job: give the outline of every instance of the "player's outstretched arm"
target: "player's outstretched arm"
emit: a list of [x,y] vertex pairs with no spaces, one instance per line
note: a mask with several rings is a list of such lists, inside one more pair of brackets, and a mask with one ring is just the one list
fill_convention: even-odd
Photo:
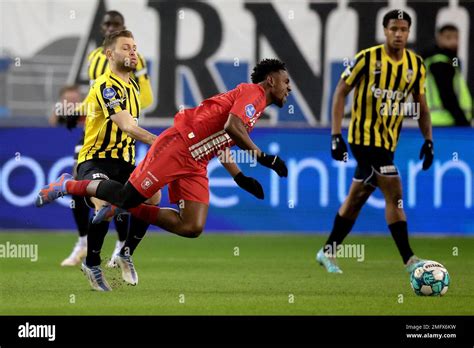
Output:
[[245,150],[251,151],[252,154],[256,154],[258,163],[273,170],[281,177],[287,177],[288,171],[285,163],[279,156],[266,154],[257,147],[250,138],[242,121],[237,115],[230,113],[227,121],[224,127],[224,129],[238,147]]
[[413,97],[415,103],[418,103],[420,112],[418,116],[418,124],[425,141],[421,149],[420,154],[420,159],[424,159],[423,164],[423,170],[427,170],[431,165],[433,161],[434,157],[434,148],[432,136],[432,129],[431,118],[428,107],[426,102],[426,98],[424,94],[414,94]]
[[116,123],[121,130],[126,133],[132,138],[138,141],[151,145],[154,141],[156,139],[156,135],[153,134],[142,128],[138,126],[135,120],[127,110],[122,111],[117,113],[111,116],[112,121]]
[[264,199],[264,192],[262,187],[260,183],[254,178],[245,176],[235,162],[229,148],[227,148],[219,153],[218,157],[220,161],[223,166],[229,173],[234,179],[238,186],[260,199]]
[[352,88],[341,78],[335,90],[333,101],[332,112],[331,137],[331,155],[333,159],[340,161],[346,161],[348,157],[347,155],[348,153],[347,146],[342,136],[342,122],[344,115],[345,98],[348,95]]
[[341,134],[342,121],[344,116],[345,99],[352,89],[352,87],[347,84],[343,79],[340,79],[334,93],[332,109],[332,116],[331,133],[332,135]]

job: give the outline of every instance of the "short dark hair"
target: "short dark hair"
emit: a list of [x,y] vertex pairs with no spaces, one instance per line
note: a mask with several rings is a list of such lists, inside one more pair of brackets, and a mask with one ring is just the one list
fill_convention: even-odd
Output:
[[437,32],[440,34],[444,32],[445,31],[454,31],[458,32],[458,27],[453,24],[446,24],[438,28]]
[[255,66],[251,75],[251,79],[252,83],[258,83],[264,81],[268,74],[282,70],[286,70],[285,63],[277,59],[264,59]]
[[394,19],[397,20],[405,20],[408,22],[408,26],[411,27],[412,20],[409,14],[406,12],[400,9],[396,9],[390,11],[384,15],[383,20],[383,27],[386,28],[390,20]]
[[109,48],[114,45],[118,38],[121,37],[134,38],[132,33],[128,30],[119,30],[121,31],[117,31],[113,32],[104,39],[103,46],[105,49]]
[[115,10],[111,10],[107,11],[104,15],[105,18],[105,15],[109,15],[115,17],[116,17],[116,16],[121,18],[122,22],[125,23],[125,20],[123,15],[119,12]]

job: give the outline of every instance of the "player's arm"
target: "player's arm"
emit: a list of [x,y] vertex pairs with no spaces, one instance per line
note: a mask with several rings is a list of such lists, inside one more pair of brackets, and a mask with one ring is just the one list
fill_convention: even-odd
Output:
[[344,115],[345,99],[352,89],[352,87],[346,83],[344,79],[341,77],[334,93],[332,111],[331,134],[331,155],[333,159],[346,162],[348,158],[348,153],[347,146],[342,136],[342,122]]
[[425,140],[420,152],[420,159],[424,158],[422,166],[422,170],[427,170],[432,164],[434,156],[434,149],[432,135],[432,129],[431,118],[426,101],[425,92],[425,82],[426,70],[423,62],[422,61],[419,67],[420,71],[419,76],[414,86],[413,97],[414,102],[419,105],[418,125]]
[[349,94],[353,87],[349,85],[341,78],[339,81],[334,93],[332,109],[332,115],[331,134],[333,135],[342,133],[342,121],[344,116],[345,98]]
[[347,65],[346,69],[342,74],[334,93],[333,100],[331,121],[331,155],[333,159],[346,162],[348,158],[348,153],[347,146],[342,136],[342,122],[344,115],[345,99],[352,89],[359,81],[363,77],[367,70],[366,65],[365,52],[361,51],[356,55],[354,64]]
[[245,176],[235,162],[229,148],[227,148],[218,155],[219,160],[223,166],[234,179],[238,186],[260,199],[264,199],[264,192],[262,187],[260,183],[254,178]]
[[434,150],[432,134],[432,129],[431,118],[428,106],[427,106],[425,94],[414,94],[413,96],[414,102],[420,106],[420,113],[418,119],[418,124],[425,141],[421,149],[420,154],[420,159],[424,158],[423,165],[423,170],[427,170],[431,165],[433,161],[434,155]]
[[143,128],[137,125],[137,123],[130,113],[126,110],[123,110],[111,116],[111,120],[116,123],[119,128],[129,136],[134,139],[141,142],[152,145],[157,136],[149,132]]
[[147,67],[145,59],[142,55],[138,55],[138,62],[137,69],[134,74],[138,81],[137,81],[140,88],[140,93],[139,98],[140,104],[142,109],[146,109],[153,104],[153,95],[151,83],[150,79],[148,75]]
[[226,149],[220,151],[219,155],[217,156],[219,160],[222,165],[233,178],[241,171],[237,164],[236,164],[230,151],[230,148],[224,148]]
[[258,147],[250,138],[242,120],[240,117],[232,113],[230,113],[227,121],[224,127],[224,129],[238,147],[244,150],[250,151],[252,155],[256,156],[258,163],[273,170],[281,177],[286,177],[288,172],[285,162],[278,157],[280,156],[266,154],[258,148]]
[[91,90],[95,91],[93,93],[98,101],[106,118],[110,117],[110,118],[122,131],[132,138],[138,141],[151,145],[157,137],[143,128],[138,126],[137,121],[126,108],[124,100],[122,97],[127,94],[118,87],[114,85],[107,87],[105,85],[101,86],[94,85]]

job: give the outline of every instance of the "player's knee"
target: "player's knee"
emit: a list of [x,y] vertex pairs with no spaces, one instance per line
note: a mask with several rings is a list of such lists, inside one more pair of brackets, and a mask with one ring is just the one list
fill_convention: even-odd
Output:
[[145,203],[152,205],[159,205],[159,204],[161,200],[162,195],[161,194],[161,190],[157,191],[151,198],[147,199],[147,201]]
[[362,191],[358,192],[354,195],[353,199],[350,200],[350,204],[353,210],[360,210],[367,200],[370,195],[366,192],[365,191]]
[[184,232],[188,238],[196,238],[200,236],[203,231],[203,226],[199,224],[195,223],[191,224],[187,224],[183,226]]

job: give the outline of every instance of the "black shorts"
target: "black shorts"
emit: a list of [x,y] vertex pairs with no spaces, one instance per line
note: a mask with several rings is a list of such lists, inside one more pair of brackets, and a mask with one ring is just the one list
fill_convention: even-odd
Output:
[[78,180],[105,180],[110,179],[125,184],[128,180],[135,167],[129,163],[118,159],[94,159],[92,160],[88,160],[79,164],[77,170],[77,176]]
[[355,171],[353,180],[358,181],[362,181],[366,184],[376,187],[377,185],[376,174],[388,176],[399,176],[398,170],[394,163],[394,153],[381,147],[367,146],[350,144],[351,151],[357,162],[357,166]]
[[84,144],[85,134],[85,133],[83,130],[81,137],[75,147],[74,152],[74,160],[77,162],[79,154],[80,151]]

